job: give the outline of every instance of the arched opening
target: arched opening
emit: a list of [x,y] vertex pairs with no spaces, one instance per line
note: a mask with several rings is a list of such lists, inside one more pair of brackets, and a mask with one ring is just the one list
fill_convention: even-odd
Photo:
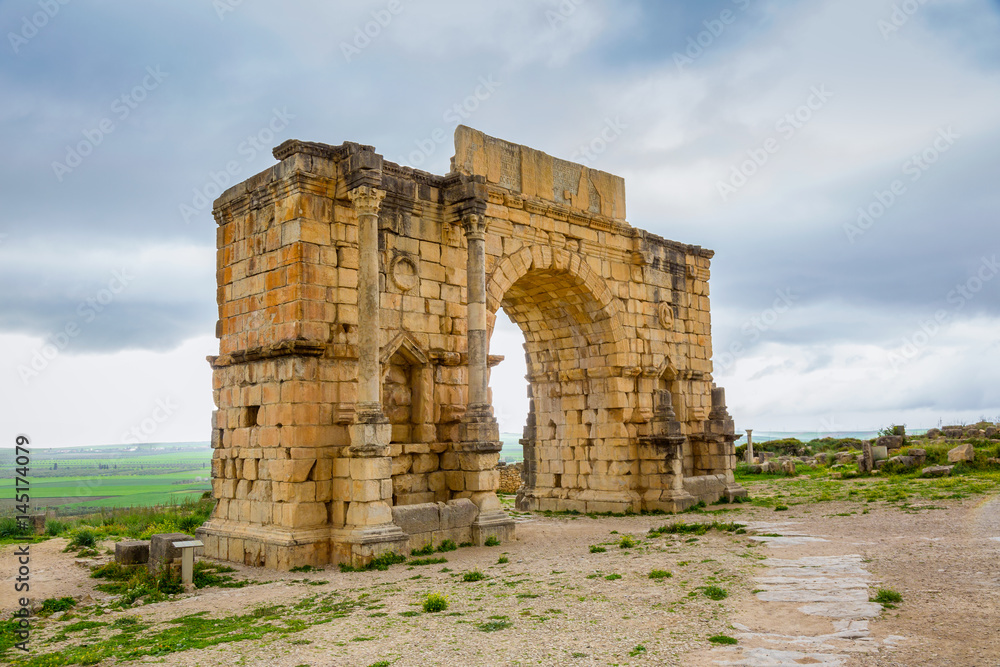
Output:
[[501,308],[523,335],[528,387],[526,424],[523,430],[524,482],[517,501],[521,509],[597,511],[618,511],[637,506],[638,498],[630,477],[638,474],[636,459],[624,421],[628,399],[622,389],[620,325],[608,301],[601,302],[594,285],[568,265],[534,266],[491,285],[494,298],[489,305],[494,314]]

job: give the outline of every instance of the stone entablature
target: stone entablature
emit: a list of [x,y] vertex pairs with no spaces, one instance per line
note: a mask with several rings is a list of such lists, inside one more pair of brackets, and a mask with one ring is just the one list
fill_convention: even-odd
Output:
[[[513,539],[513,524],[497,502],[499,437],[490,397],[488,341],[497,310],[502,306],[525,334],[531,408],[524,436],[524,485],[517,499],[519,508],[606,511],[684,508],[699,500],[684,488],[722,488],[727,496],[743,494],[732,478],[734,429],[721,391],[712,385],[708,283],[711,252],[635,229],[625,221],[624,180],[459,126],[451,174],[438,176],[386,162],[370,146],[287,141],[273,151],[280,163],[227,191],[216,201],[220,355],[211,359],[214,368],[213,487],[219,502],[213,517],[199,533],[208,555],[280,568],[332,562],[363,563],[381,551],[405,549],[411,538],[394,519],[394,508],[468,499],[477,512],[468,529],[474,541]],[[699,476],[713,476],[713,484],[695,484]]]

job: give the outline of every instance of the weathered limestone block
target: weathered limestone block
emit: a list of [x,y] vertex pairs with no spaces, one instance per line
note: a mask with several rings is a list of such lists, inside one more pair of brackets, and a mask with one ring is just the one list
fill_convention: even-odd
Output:
[[973,445],[966,443],[949,450],[948,455],[948,459],[949,463],[966,462],[973,462],[975,455]]
[[115,562],[121,565],[144,564],[148,563],[150,558],[150,546],[151,542],[147,540],[134,540],[132,541],[122,541],[115,544]]
[[393,507],[392,512],[393,522],[401,528],[406,533],[410,535],[421,533],[432,533],[441,529],[441,518],[438,505],[434,503],[419,504]]

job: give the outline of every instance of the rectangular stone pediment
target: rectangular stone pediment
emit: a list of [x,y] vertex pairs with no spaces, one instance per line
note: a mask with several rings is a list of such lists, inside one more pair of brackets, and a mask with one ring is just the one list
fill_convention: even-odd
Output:
[[531,198],[536,198],[624,222],[626,217],[625,200],[625,183],[622,177],[590,168],[584,165],[557,158],[535,149],[489,136],[480,131],[460,125],[455,130],[455,155],[452,160],[452,172],[483,176],[487,182]]

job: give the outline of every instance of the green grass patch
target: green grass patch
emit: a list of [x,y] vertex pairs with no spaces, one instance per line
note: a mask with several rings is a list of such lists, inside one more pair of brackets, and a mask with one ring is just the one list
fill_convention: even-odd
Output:
[[432,544],[429,543],[418,549],[411,550],[411,556],[428,556],[433,554],[435,550]]
[[675,534],[685,534],[704,535],[712,530],[741,534],[745,533],[745,524],[730,522],[729,523],[716,521],[708,522],[698,522],[690,523],[683,521],[676,522],[648,530],[650,535]]
[[406,557],[392,552],[386,552],[372,559],[366,566],[355,567],[345,563],[340,563],[339,566],[340,571],[345,573],[350,572],[358,572],[378,570],[379,571],[385,571],[392,565],[406,562]]
[[721,634],[717,634],[708,638],[711,643],[722,645],[734,645],[738,643],[737,639],[733,637],[727,635]]
[[446,558],[442,557],[433,557],[431,558],[425,558],[413,559],[407,562],[409,565],[416,566],[421,566],[445,563],[448,562]]
[[493,632],[505,629],[513,626],[506,616],[495,616],[484,622],[480,623],[475,626],[478,630],[485,632]]
[[703,594],[710,599],[718,601],[727,598],[729,594],[725,589],[715,585],[705,586],[699,587]]
[[870,598],[870,601],[881,604],[884,608],[895,609],[897,604],[903,601],[902,595],[898,592],[892,589],[879,588],[874,596]]

